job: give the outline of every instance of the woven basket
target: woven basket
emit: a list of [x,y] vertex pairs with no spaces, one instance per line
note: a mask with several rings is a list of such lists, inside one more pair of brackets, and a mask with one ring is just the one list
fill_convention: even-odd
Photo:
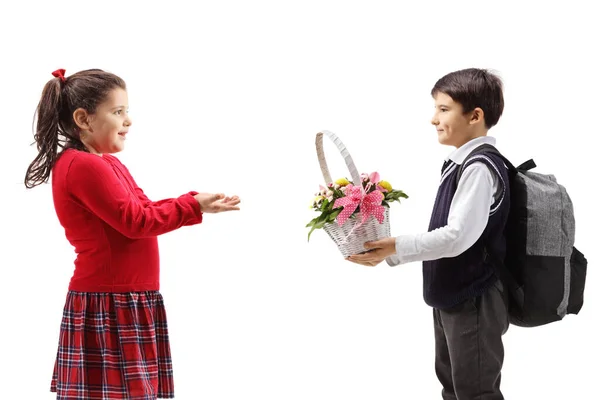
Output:
[[[357,227],[362,219],[360,213],[358,213],[350,218],[340,227],[337,222],[325,224],[323,228],[335,243],[344,257],[365,252],[364,243],[390,237],[389,208],[385,206],[384,221],[380,223],[372,216],[363,224]],[[349,170],[354,185],[360,187],[364,190],[360,176],[354,163],[347,149],[340,139],[333,133],[329,131],[322,131],[316,134],[316,146],[317,154],[320,166],[326,185],[333,182],[330,175],[323,149],[323,135],[328,136],[336,146],[341,154]]]

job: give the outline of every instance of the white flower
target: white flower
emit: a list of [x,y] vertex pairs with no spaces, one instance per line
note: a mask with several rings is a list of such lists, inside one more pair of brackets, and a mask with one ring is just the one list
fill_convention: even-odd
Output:
[[313,200],[312,204],[314,208],[315,207],[319,208],[324,198],[323,196],[317,195]]

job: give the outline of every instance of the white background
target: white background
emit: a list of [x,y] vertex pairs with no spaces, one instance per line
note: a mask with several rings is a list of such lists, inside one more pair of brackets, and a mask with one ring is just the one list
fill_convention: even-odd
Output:
[[[49,387],[67,285],[72,273],[74,254],[55,215],[49,184],[27,191],[22,183],[26,169],[37,153],[31,144],[33,114],[43,87],[55,69],[66,68],[67,75],[86,68],[101,68],[118,74],[127,81],[133,125],[124,151],[118,155],[151,199],[173,197],[192,190],[238,194],[243,200],[241,212],[206,216],[203,224],[161,236],[162,286],[168,313],[178,399],[378,399],[441,399],[433,365],[434,347],[431,309],[422,300],[420,262],[392,268],[384,263],[373,269],[345,262],[323,230],[315,232],[308,244],[305,224],[314,216],[307,206],[322,180],[314,148],[314,134],[325,128],[341,136],[361,172],[376,171],[411,198],[392,207],[392,234],[419,233],[427,228],[442,160],[452,149],[439,145],[430,120],[434,105],[429,93],[436,80],[448,72],[474,66],[498,70],[505,83],[505,113],[490,134],[497,137],[499,148],[516,164],[533,157],[542,172],[554,173],[573,198],[577,222],[577,245],[590,261],[585,304],[580,314],[538,329],[511,327],[505,337],[506,356],[502,387],[507,399],[597,399],[599,295],[596,189],[598,117],[598,24],[590,4],[579,2],[411,2],[402,7],[398,2],[258,1],[170,2],[11,2],[0,5],[0,110],[3,153],[0,159],[2,222],[1,254],[0,399],[50,399]],[[347,174],[340,158],[326,138],[327,158],[335,178]]]

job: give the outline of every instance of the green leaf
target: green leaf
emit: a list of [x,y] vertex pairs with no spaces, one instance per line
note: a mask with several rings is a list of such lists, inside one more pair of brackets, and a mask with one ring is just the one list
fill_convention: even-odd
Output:
[[327,211],[329,212],[333,211],[334,207],[334,203],[336,202],[333,201],[329,203]]
[[309,232],[308,236],[308,240],[309,242],[311,234],[314,230],[323,228],[324,224],[327,223],[328,218],[330,214],[323,213],[318,217],[312,220],[307,227],[312,226],[311,230]]
[[343,207],[339,207],[333,210],[333,202],[330,202],[328,206],[331,209],[323,211],[319,216],[311,220],[306,226],[311,228],[308,235],[308,239],[310,242],[310,237],[313,231],[317,229],[322,229],[326,223],[333,223],[339,214],[343,209]]
[[306,227],[310,227],[314,225],[317,221],[319,217],[317,217],[313,219],[306,225]]
[[333,212],[329,215],[328,220],[329,223],[333,223],[341,211],[341,209]]
[[408,196],[403,192],[399,190],[394,190],[392,191],[387,193],[385,197],[385,200],[390,202],[397,201],[399,202],[401,197],[404,198],[408,198]]
[[318,222],[326,222],[330,213],[322,213],[320,217],[318,218]]
[[310,231],[309,230],[308,237],[308,242],[310,241],[310,237],[312,233],[315,229],[317,229],[314,225]]
[[398,197],[406,198],[407,200],[408,196],[408,195],[402,191],[400,190],[396,190],[398,191],[394,191],[396,192]]

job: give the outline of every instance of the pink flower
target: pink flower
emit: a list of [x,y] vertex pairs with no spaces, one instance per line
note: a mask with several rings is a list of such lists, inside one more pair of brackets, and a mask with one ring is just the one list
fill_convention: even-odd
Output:
[[331,190],[327,187],[323,187],[325,186],[320,185],[320,192],[317,194],[325,197],[326,197],[326,194]]
[[376,184],[381,180],[378,172],[374,172],[369,175],[369,181],[374,184]]

